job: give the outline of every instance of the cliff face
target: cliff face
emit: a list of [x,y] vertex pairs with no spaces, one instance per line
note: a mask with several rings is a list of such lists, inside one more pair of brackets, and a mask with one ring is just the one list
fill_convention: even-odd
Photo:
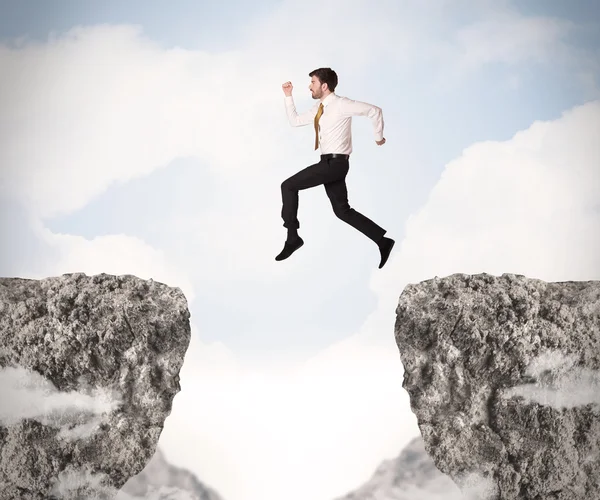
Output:
[[141,471],[153,455],[166,418],[169,414],[174,397],[180,389],[178,376],[190,339],[189,313],[184,295],[180,290],[158,283],[127,276],[73,274],[39,280],[0,278],[0,460],[0,489],[3,499],[38,499],[113,498],[127,480]]
[[447,476],[439,471],[431,458],[425,450],[423,441],[420,436],[410,441],[395,460],[387,460],[383,462],[368,481],[358,489],[338,499],[339,500],[463,500],[463,495],[454,482]]
[[116,500],[208,500],[223,500],[220,496],[212,489],[201,483],[193,473],[185,469],[174,466],[167,461],[161,451],[158,449],[143,471],[129,480],[118,494]]
[[468,498],[486,499],[577,500],[600,497],[600,282],[549,283],[514,275],[493,276],[483,275],[455,275],[407,286],[400,297],[395,328],[396,341],[405,370],[403,387],[407,390],[428,452],[439,469],[454,479]]

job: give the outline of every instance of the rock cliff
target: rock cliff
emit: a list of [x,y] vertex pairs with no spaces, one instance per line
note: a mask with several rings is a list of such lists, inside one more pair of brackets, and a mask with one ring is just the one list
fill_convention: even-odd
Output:
[[406,286],[400,297],[396,313],[395,337],[405,371],[403,387],[407,390],[427,451],[440,471],[449,475],[461,488],[466,497],[481,500],[577,500],[600,497],[600,282],[546,282],[517,275],[506,274],[501,276],[458,274]]
[[3,500],[72,499],[80,498],[112,499],[128,479],[142,471],[153,455],[166,418],[170,412],[174,396],[180,391],[179,374],[190,339],[189,313],[185,297],[179,289],[129,276],[71,274],[39,280],[0,278],[0,474],[0,488]]

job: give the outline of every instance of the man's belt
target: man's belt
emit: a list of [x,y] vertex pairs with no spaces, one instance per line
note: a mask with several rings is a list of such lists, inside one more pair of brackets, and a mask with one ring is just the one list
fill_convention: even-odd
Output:
[[331,153],[329,154],[323,154],[321,155],[321,159],[337,158],[341,158],[348,159],[350,155],[346,154]]

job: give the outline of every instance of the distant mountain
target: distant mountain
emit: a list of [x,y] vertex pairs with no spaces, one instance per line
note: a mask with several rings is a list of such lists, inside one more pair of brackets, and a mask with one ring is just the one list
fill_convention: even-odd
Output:
[[336,500],[464,500],[460,490],[450,478],[438,470],[433,461],[426,452],[422,438],[420,436],[410,441],[397,458],[384,461],[377,469],[371,478],[362,487]]
[[156,452],[147,465],[139,474],[131,478],[123,487],[116,498],[118,500],[224,500],[216,492],[199,481],[195,474],[185,469],[174,466],[167,461],[158,447]]
[[[420,436],[410,441],[397,458],[384,461],[377,469],[371,478],[362,487],[335,500],[465,500],[460,491],[450,478],[439,471],[425,450],[422,438]],[[158,448],[156,453],[143,471],[129,480],[119,493],[116,500],[224,500],[214,490],[201,483],[193,473],[185,469],[174,466],[168,462]]]

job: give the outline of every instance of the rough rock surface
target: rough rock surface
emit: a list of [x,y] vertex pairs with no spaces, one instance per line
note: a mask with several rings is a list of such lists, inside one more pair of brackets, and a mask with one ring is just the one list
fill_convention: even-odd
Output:
[[136,500],[140,499],[149,500],[223,500],[213,489],[200,482],[195,474],[185,469],[170,464],[166,459],[159,448],[143,471],[129,480],[118,494],[116,500]]
[[600,499],[600,282],[546,282],[517,275],[506,274],[501,276],[456,274],[442,279],[438,278],[407,286],[400,296],[395,329],[396,340],[405,371],[403,387],[407,390],[428,452],[439,469],[454,479],[468,498],[493,499],[563,500]]
[[190,339],[189,313],[185,297],[179,289],[129,276],[94,275],[89,277],[80,273],[38,280],[0,278],[0,489],[3,499],[112,499],[127,480],[141,471],[153,455],[166,418],[170,412],[174,396],[180,391],[179,374]]
[[420,436],[410,441],[396,459],[384,461],[366,483],[356,490],[338,499],[339,500],[463,500],[463,496],[460,490],[450,478],[438,470],[430,456],[426,453],[422,439]]

